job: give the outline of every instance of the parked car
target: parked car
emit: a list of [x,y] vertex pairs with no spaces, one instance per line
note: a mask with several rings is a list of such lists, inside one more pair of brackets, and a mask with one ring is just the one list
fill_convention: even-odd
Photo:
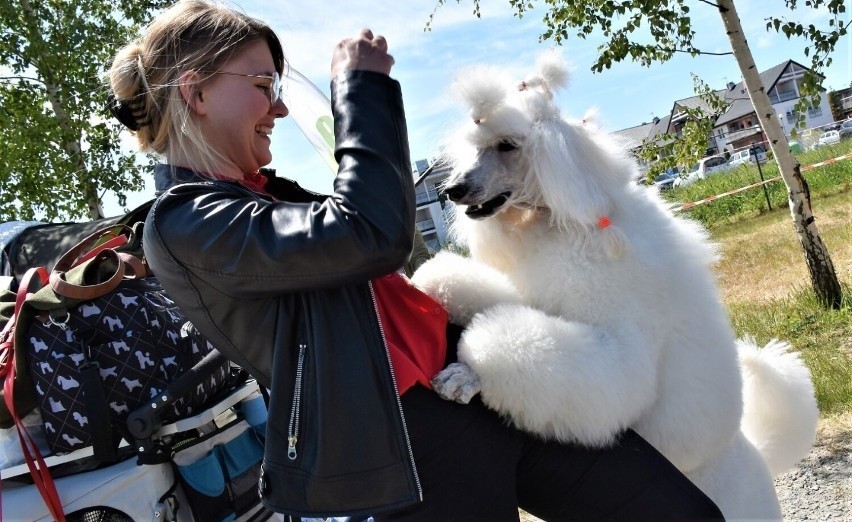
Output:
[[673,167],[664,172],[657,175],[654,179],[653,185],[658,188],[659,191],[663,191],[672,188],[674,181],[678,178],[679,174],[679,169]]
[[852,119],[848,119],[842,123],[838,131],[840,139],[852,138]]
[[705,179],[707,175],[712,173],[721,172],[732,169],[736,165],[730,165],[724,155],[714,155],[703,158],[687,170],[685,174],[682,174],[675,179],[673,183],[673,187],[680,187],[688,185],[700,179]]
[[818,147],[839,143],[841,138],[838,130],[831,130],[822,134],[819,138],[817,142]]
[[762,147],[755,147],[753,151],[751,147],[732,153],[728,160],[728,164],[732,167],[745,164],[750,162],[754,165],[757,161],[761,164],[765,163],[768,159],[767,155]]

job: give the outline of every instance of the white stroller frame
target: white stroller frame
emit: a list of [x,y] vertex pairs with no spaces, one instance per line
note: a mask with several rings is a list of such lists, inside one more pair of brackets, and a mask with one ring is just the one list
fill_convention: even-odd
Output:
[[[138,466],[134,457],[113,465],[92,471],[84,472],[54,479],[65,513],[72,513],[86,508],[103,507],[116,509],[135,521],[151,520],[156,521],[195,522],[179,483],[174,493],[181,508],[176,512],[172,501],[160,502],[160,500],[176,482],[172,465],[167,463]],[[224,399],[198,414],[160,427],[152,437],[158,439],[190,430],[215,431],[237,419],[234,406],[254,400],[263,400],[256,382],[252,380],[235,389]],[[50,521],[51,517],[35,486],[28,484],[16,484],[8,479],[29,474],[26,463],[0,470],[2,481],[2,511],[3,521]],[[93,448],[90,446],[67,454],[45,457],[45,462],[49,468],[93,456]],[[128,446],[128,441],[122,440],[120,447]]]

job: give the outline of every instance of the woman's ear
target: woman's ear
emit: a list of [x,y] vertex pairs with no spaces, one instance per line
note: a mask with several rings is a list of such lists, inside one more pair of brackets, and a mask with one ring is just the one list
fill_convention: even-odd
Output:
[[201,89],[201,78],[199,72],[192,70],[182,72],[178,79],[180,92],[182,97],[187,105],[197,114],[202,115],[206,114],[206,106],[203,93]]

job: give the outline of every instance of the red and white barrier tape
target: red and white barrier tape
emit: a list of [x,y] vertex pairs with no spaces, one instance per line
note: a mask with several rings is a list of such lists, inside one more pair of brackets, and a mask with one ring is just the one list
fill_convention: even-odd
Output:
[[[677,212],[690,209],[694,207],[714,201],[718,199],[742,192],[754,188],[779,180],[781,177],[780,175],[769,179],[755,183],[730,191],[721,194],[715,195],[693,202],[686,203],[679,207],[673,209],[673,212]],[[844,159],[852,158],[852,152],[841,156],[806,166],[800,167],[800,172],[804,172],[822,166],[831,164]]]
[[844,159],[852,158],[852,153],[849,153],[835,158],[828,159],[824,161],[803,167],[802,166],[800,170],[803,172],[817,167],[826,165],[831,164]]

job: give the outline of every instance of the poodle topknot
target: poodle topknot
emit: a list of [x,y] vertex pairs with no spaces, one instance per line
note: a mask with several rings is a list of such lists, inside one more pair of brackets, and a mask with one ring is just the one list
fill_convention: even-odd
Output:
[[552,51],[541,54],[537,62],[537,72],[529,74],[520,82],[510,77],[502,70],[489,66],[477,66],[469,69],[458,77],[453,85],[453,89],[468,107],[473,124],[486,126],[489,134],[506,134],[519,133],[519,114],[523,115],[524,125],[528,127],[538,121],[560,117],[560,111],[553,103],[554,93],[567,85],[569,73],[569,66],[557,52]]

